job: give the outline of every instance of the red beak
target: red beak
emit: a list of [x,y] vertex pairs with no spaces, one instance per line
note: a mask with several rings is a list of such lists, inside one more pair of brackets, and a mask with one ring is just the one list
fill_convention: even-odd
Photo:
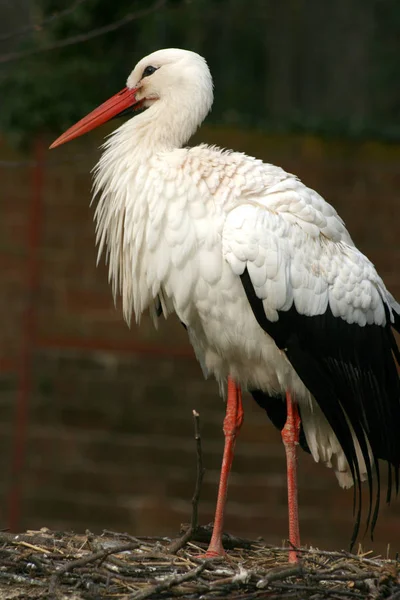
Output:
[[101,125],[129,109],[135,110],[141,107],[143,101],[137,101],[136,96],[137,88],[130,89],[126,87],[113,96],[90,113],[70,128],[51,144],[50,149],[52,149],[84,134]]

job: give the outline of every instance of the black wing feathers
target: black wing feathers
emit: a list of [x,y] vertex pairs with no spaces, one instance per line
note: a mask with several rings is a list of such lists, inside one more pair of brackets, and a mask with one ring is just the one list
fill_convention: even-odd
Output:
[[[247,268],[241,278],[248,299],[258,323],[274,340],[278,347],[284,351],[299,376],[315,398],[342,447],[355,483],[355,505],[358,509],[352,543],[358,532],[361,509],[361,482],[359,465],[351,427],[357,439],[365,462],[370,493],[370,504],[367,521],[373,531],[379,508],[379,469],[377,459],[388,460],[389,469],[394,468],[395,481],[398,488],[400,457],[400,384],[394,358],[400,363],[400,354],[390,327],[389,310],[385,305],[387,326],[350,324],[340,318],[334,317],[329,307],[323,315],[308,317],[297,313],[294,304],[289,311],[280,312],[278,321],[270,323],[265,314],[262,302],[256,295]],[[376,498],[371,522],[373,484],[372,479],[372,464],[370,453],[376,468],[377,478]],[[392,474],[390,470],[387,499],[391,500]],[[395,323],[400,327],[400,316]]]
[[393,326],[395,330],[399,333],[400,333],[400,314],[399,314],[394,311],[393,312],[394,318],[394,322]]

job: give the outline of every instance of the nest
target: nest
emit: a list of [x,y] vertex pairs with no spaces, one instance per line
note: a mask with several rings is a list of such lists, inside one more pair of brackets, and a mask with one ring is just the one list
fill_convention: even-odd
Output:
[[47,529],[20,534],[0,533],[0,598],[14,599],[131,600],[184,598],[208,600],[223,598],[246,600],[262,598],[285,600],[309,600],[359,598],[400,600],[400,565],[397,561],[346,552],[323,551],[311,548],[298,550],[299,564],[288,564],[288,548],[272,547],[263,542],[225,536],[224,543],[228,551],[226,558],[202,559],[210,534],[210,528],[199,527],[194,532],[189,529],[178,541],[165,538],[143,537],[138,538],[105,530],[102,535],[53,532]]
[[323,551],[313,548],[296,550],[299,563],[289,564],[288,557],[293,548],[267,546],[262,540],[250,540],[224,535],[223,541],[227,556],[211,559],[203,557],[211,536],[212,527],[198,527],[198,507],[204,471],[198,413],[193,410],[197,465],[197,475],[192,504],[191,523],[183,529],[181,537],[174,540],[163,537],[138,537],[106,530],[101,535],[52,532],[46,528],[17,535],[0,531],[0,599],[97,600],[165,600],[179,597],[196,600],[214,600],[222,597],[237,600],[268,599],[273,600],[309,600],[360,598],[372,600],[400,600],[400,562],[360,553]]

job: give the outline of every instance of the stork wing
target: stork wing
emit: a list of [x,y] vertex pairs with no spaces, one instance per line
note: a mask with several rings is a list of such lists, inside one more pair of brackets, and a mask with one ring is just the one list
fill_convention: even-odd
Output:
[[[351,240],[343,236],[335,241],[329,238],[329,230],[323,231],[314,218],[305,228],[299,215],[281,213],[273,207],[254,202],[237,207],[228,214],[223,231],[223,255],[236,275],[240,276],[250,305],[259,324],[285,353],[294,368],[319,405],[343,449],[355,482],[355,502],[358,495],[358,515],[354,536],[357,535],[361,508],[360,471],[351,428],[357,437],[366,464],[370,491],[370,518],[372,501],[372,473],[368,445],[376,463],[378,486],[372,528],[376,520],[379,504],[379,474],[377,458],[387,460],[394,468],[397,488],[400,459],[400,386],[394,358],[400,363],[400,356],[390,327],[399,308],[378,276],[372,263],[353,246]],[[388,498],[391,492],[391,477],[389,477]]]

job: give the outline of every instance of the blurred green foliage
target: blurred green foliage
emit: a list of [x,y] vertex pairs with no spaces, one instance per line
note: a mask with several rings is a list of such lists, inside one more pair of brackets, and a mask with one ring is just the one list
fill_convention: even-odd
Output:
[[[304,131],[335,135],[379,137],[397,140],[400,136],[398,117],[400,110],[399,63],[400,51],[400,2],[396,0],[337,0],[331,3],[315,0],[166,0],[165,5],[145,17],[130,21],[113,32],[60,49],[47,50],[0,64],[1,105],[0,129],[17,142],[24,142],[40,131],[59,133],[109,96],[122,88],[129,72],[141,57],[158,48],[174,46],[197,50],[207,58],[216,83],[216,98],[211,120],[216,122],[279,131]],[[13,40],[9,47],[0,44],[0,61],[8,52],[35,51],[47,48],[58,41],[116,22],[128,14],[150,6],[149,0],[80,0],[68,14]],[[66,8],[65,0],[37,0],[29,2],[29,21],[40,25],[43,20]]]

